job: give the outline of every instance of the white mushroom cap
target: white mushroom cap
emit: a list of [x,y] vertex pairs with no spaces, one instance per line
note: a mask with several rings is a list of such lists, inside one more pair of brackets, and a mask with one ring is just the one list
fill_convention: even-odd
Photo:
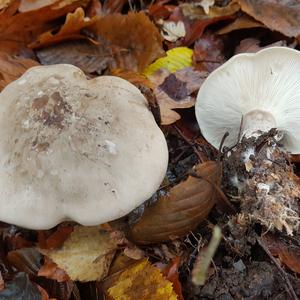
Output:
[[48,229],[62,221],[71,219],[85,225],[97,225],[123,216],[148,199],[156,191],[164,177],[168,161],[168,150],[164,136],[156,123],[144,97],[138,89],[128,82],[118,77],[106,76],[88,80],[80,69],[71,65],[37,66],[30,69],[20,78],[6,87],[0,94],[0,216],[0,220],[6,222],[33,229]]
[[260,51],[254,54],[240,54],[233,57],[220,67],[210,74],[199,90],[195,108],[197,120],[203,135],[214,147],[218,148],[224,134],[228,131],[230,135],[225,140],[225,146],[232,146],[237,143],[243,116],[242,135],[250,136],[259,130],[266,131],[272,128],[276,128],[284,134],[282,142],[288,151],[300,154],[300,51],[283,47],[272,47]]

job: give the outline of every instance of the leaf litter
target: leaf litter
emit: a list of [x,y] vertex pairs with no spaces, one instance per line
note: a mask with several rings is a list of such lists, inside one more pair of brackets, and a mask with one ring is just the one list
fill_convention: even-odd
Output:
[[[236,53],[255,52],[269,46],[284,46],[299,49],[300,23],[300,9],[298,1],[203,0],[198,2],[160,1],[126,1],[70,0],[16,1],[0,1],[0,90],[32,66],[68,63],[79,66],[90,78],[101,75],[112,75],[121,77],[135,84],[146,97],[153,112],[167,139],[170,159],[167,175],[159,190],[144,204],[121,220],[94,227],[85,227],[69,222],[46,231],[27,230],[8,224],[0,224],[1,239],[0,248],[0,299],[100,299],[104,295],[111,299],[151,299],[298,299],[300,295],[300,238],[297,215],[287,215],[280,219],[285,199],[294,198],[288,214],[299,211],[299,161],[294,157],[279,155],[286,165],[286,173],[276,166],[263,174],[275,182],[292,187],[287,195],[279,190],[272,195],[277,208],[264,206],[266,196],[264,190],[258,189],[265,178],[258,178],[253,169],[256,163],[263,166],[258,157],[250,163],[241,165],[238,159],[225,160],[226,152],[218,152],[204,140],[195,119],[193,108],[198,90],[209,74]],[[248,176],[248,199],[229,187],[230,174],[236,171]],[[216,238],[212,230],[218,225],[222,231],[222,238],[215,243],[213,251],[207,251]],[[201,285],[195,279],[200,269]],[[205,264],[200,262],[206,254]]]

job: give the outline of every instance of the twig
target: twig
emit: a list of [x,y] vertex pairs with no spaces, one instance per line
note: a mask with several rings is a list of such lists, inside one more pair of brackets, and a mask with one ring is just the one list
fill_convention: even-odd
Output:
[[197,155],[200,161],[200,162],[204,162],[205,160],[202,155],[191,141],[188,141],[190,140],[186,138],[179,128],[175,125],[172,126],[175,128],[175,129],[186,143],[192,147],[194,151]]
[[299,300],[286,273],[275,258],[273,256],[263,241],[258,237],[257,236],[257,241],[258,243],[265,252],[274,263],[278,269],[281,276],[285,281],[286,290],[289,295],[295,300]]

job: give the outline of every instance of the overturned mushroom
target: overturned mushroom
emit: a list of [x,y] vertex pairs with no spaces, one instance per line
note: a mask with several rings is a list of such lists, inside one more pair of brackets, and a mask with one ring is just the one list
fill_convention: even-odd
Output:
[[292,167],[286,163],[286,151],[300,153],[300,51],[282,47],[274,47],[262,50],[255,54],[244,54],[236,55],[209,76],[199,90],[196,106],[196,116],[203,135],[213,146],[218,147],[225,133],[230,133],[225,142],[226,147],[233,147],[225,160],[225,171],[231,180],[231,184],[237,187],[241,195],[241,202],[242,212],[271,229],[276,228],[280,230],[285,229],[289,235],[299,227],[299,203],[300,189],[293,179],[293,172]]
[[124,216],[151,196],[159,186],[164,177],[168,161],[168,151],[164,136],[157,125],[147,105],[147,101],[136,87],[119,77],[105,76],[88,80],[80,69],[71,65],[54,65],[31,68],[20,78],[7,86],[0,94],[0,206],[0,220],[6,222],[33,229],[47,229],[64,220],[73,220],[84,225],[97,225]]

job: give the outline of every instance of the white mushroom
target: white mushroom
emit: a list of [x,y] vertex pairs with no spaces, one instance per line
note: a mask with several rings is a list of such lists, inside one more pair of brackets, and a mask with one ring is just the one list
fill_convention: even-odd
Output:
[[151,196],[159,186],[164,177],[168,161],[168,151],[164,136],[156,123],[144,97],[137,88],[128,82],[117,77],[105,76],[88,80],[80,69],[71,65],[37,66],[30,69],[20,78],[6,87],[0,94],[0,208],[0,220],[6,222],[33,229],[47,229],[65,220],[73,220],[84,225],[97,225],[124,216]]
[[241,137],[257,136],[261,132],[266,132],[273,128],[277,128],[283,135],[282,142],[288,151],[300,154],[300,51],[283,47],[272,47],[260,51],[255,54],[240,54],[233,57],[219,68],[210,74],[199,90],[195,109],[198,123],[204,136],[214,147],[218,147],[225,132],[229,132],[229,136],[225,141],[225,146],[232,146],[237,143],[241,125]]

